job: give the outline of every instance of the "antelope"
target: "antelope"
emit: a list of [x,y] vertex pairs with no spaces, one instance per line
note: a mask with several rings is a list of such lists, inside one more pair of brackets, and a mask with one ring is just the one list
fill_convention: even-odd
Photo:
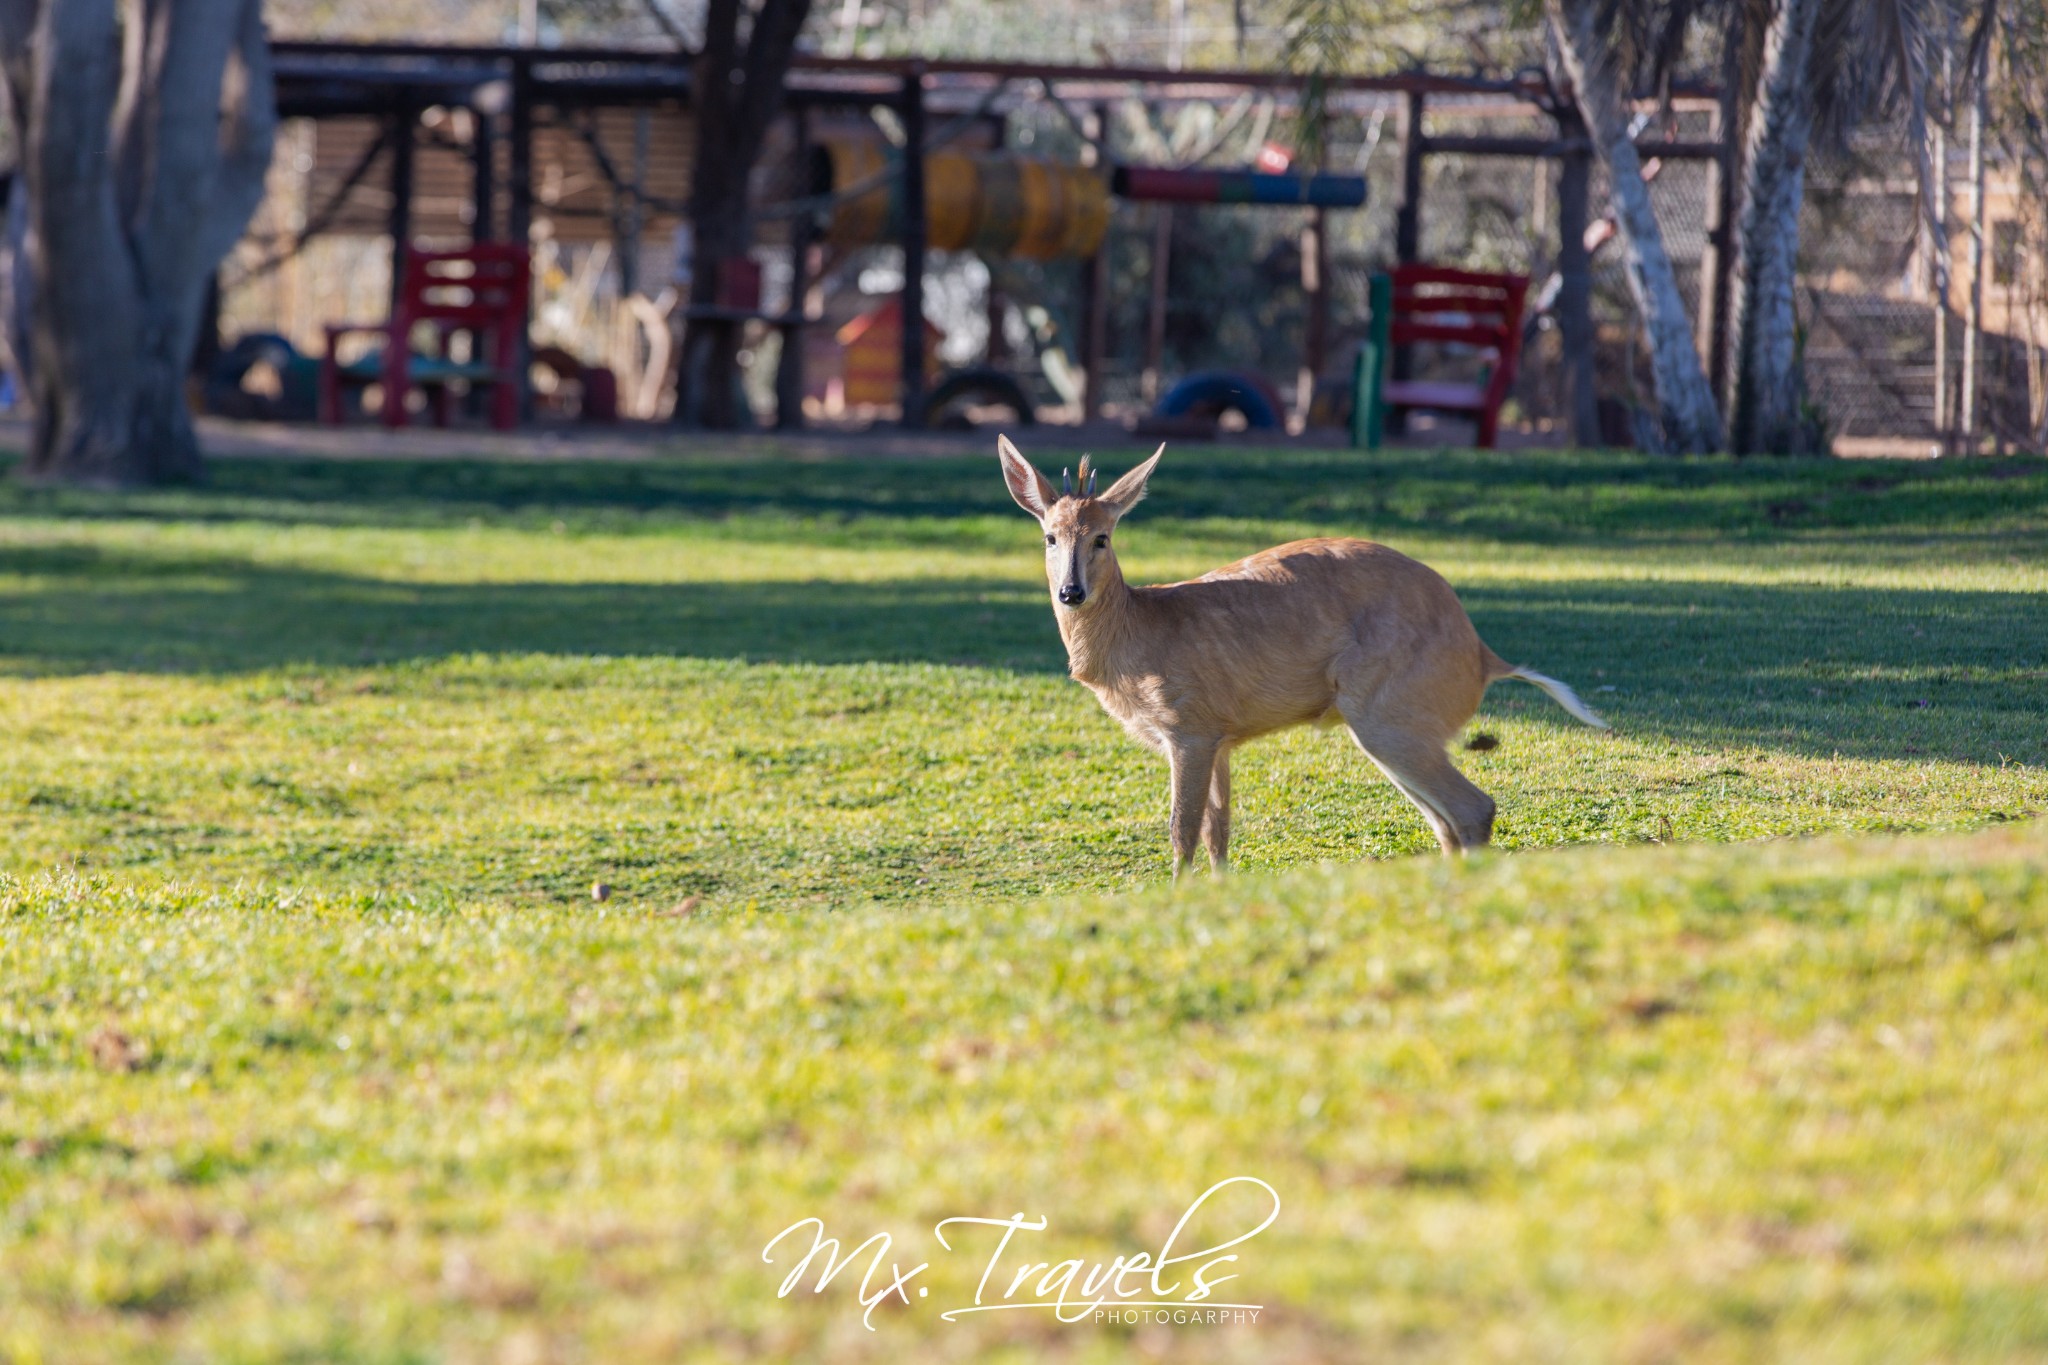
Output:
[[1112,541],[1117,525],[1142,499],[1165,446],[1098,495],[1090,457],[1081,458],[1078,489],[1064,470],[1058,491],[1004,436],[997,447],[1008,490],[1043,531],[1048,584],[1071,673],[1132,736],[1168,759],[1171,777],[1170,836],[1175,878],[1193,862],[1198,839],[1216,873],[1226,867],[1230,825],[1229,753],[1248,740],[1297,724],[1346,725],[1362,751],[1421,813],[1447,855],[1489,842],[1497,805],[1452,765],[1446,747],[1475,713],[1489,684],[1508,678],[1535,684],[1581,723],[1609,729],[1564,683],[1505,661],[1483,644],[1451,586],[1434,570],[1385,546],[1357,539],[1317,538],[1280,545],[1182,583],[1133,587],[1122,576]]

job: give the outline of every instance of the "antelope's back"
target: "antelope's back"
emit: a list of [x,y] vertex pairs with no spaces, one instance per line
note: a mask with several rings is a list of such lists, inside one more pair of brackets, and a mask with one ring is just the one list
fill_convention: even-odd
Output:
[[1195,693],[1213,693],[1218,715],[1233,714],[1253,732],[1318,718],[1347,678],[1407,671],[1417,664],[1461,696],[1483,686],[1485,650],[1450,585],[1429,567],[1382,545],[1361,540],[1326,538],[1280,545],[1186,582],[1138,590],[1164,648],[1158,671]]
[[1414,630],[1442,624],[1456,636],[1470,631],[1469,619],[1447,581],[1429,566],[1378,543],[1352,538],[1318,538],[1287,543],[1244,558],[1174,588],[1191,590],[1188,596],[1245,597],[1305,628],[1316,621],[1349,627],[1401,623]]

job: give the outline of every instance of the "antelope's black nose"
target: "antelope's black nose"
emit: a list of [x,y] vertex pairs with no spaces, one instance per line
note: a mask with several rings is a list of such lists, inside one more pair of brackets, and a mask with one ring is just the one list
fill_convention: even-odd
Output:
[[1070,584],[1061,587],[1058,592],[1058,600],[1061,604],[1071,606],[1078,606],[1085,600],[1086,594],[1084,589],[1078,585]]

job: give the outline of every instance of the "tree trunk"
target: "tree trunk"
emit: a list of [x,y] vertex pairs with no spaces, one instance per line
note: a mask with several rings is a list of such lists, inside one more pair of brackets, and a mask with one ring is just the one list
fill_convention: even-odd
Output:
[[[742,0],[710,0],[695,86],[697,145],[691,199],[695,262],[688,304],[695,310],[714,307],[726,262],[744,256],[751,243],[749,183],[769,127],[782,110],[784,86],[796,41],[809,11],[810,0],[760,0],[745,38],[741,37]],[[742,326],[734,320],[702,317],[687,319],[678,362],[675,421],[682,426],[721,430],[742,425],[738,357]]]
[[261,199],[276,124],[268,45],[259,0],[131,0],[117,8],[116,0],[0,0],[0,63],[21,151],[10,214],[11,341],[35,414],[26,474],[34,480],[130,486],[197,478],[202,458],[185,398],[186,376],[213,271],[237,240]]
[[1624,243],[1629,281],[1644,327],[1667,447],[1677,453],[1718,450],[1723,437],[1720,416],[1692,337],[1692,329],[1642,174],[1613,62],[1613,54],[1600,26],[1597,0],[1548,0],[1548,14],[1597,153],[1608,170],[1616,217]]
[[1810,454],[1825,436],[1808,414],[1796,320],[1796,274],[1806,155],[1813,123],[1811,80],[1813,38],[1822,0],[1781,0],[1767,32],[1756,97],[1749,119],[1731,327],[1736,365],[1731,424],[1734,450]]

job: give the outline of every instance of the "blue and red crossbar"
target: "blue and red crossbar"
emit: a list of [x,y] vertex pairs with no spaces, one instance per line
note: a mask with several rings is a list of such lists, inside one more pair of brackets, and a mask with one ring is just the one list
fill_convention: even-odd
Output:
[[1120,166],[1113,173],[1112,192],[1120,198],[1143,201],[1218,204],[1294,205],[1353,209],[1365,204],[1367,192],[1365,177],[1329,174],[1270,174],[1243,170],[1179,169]]

